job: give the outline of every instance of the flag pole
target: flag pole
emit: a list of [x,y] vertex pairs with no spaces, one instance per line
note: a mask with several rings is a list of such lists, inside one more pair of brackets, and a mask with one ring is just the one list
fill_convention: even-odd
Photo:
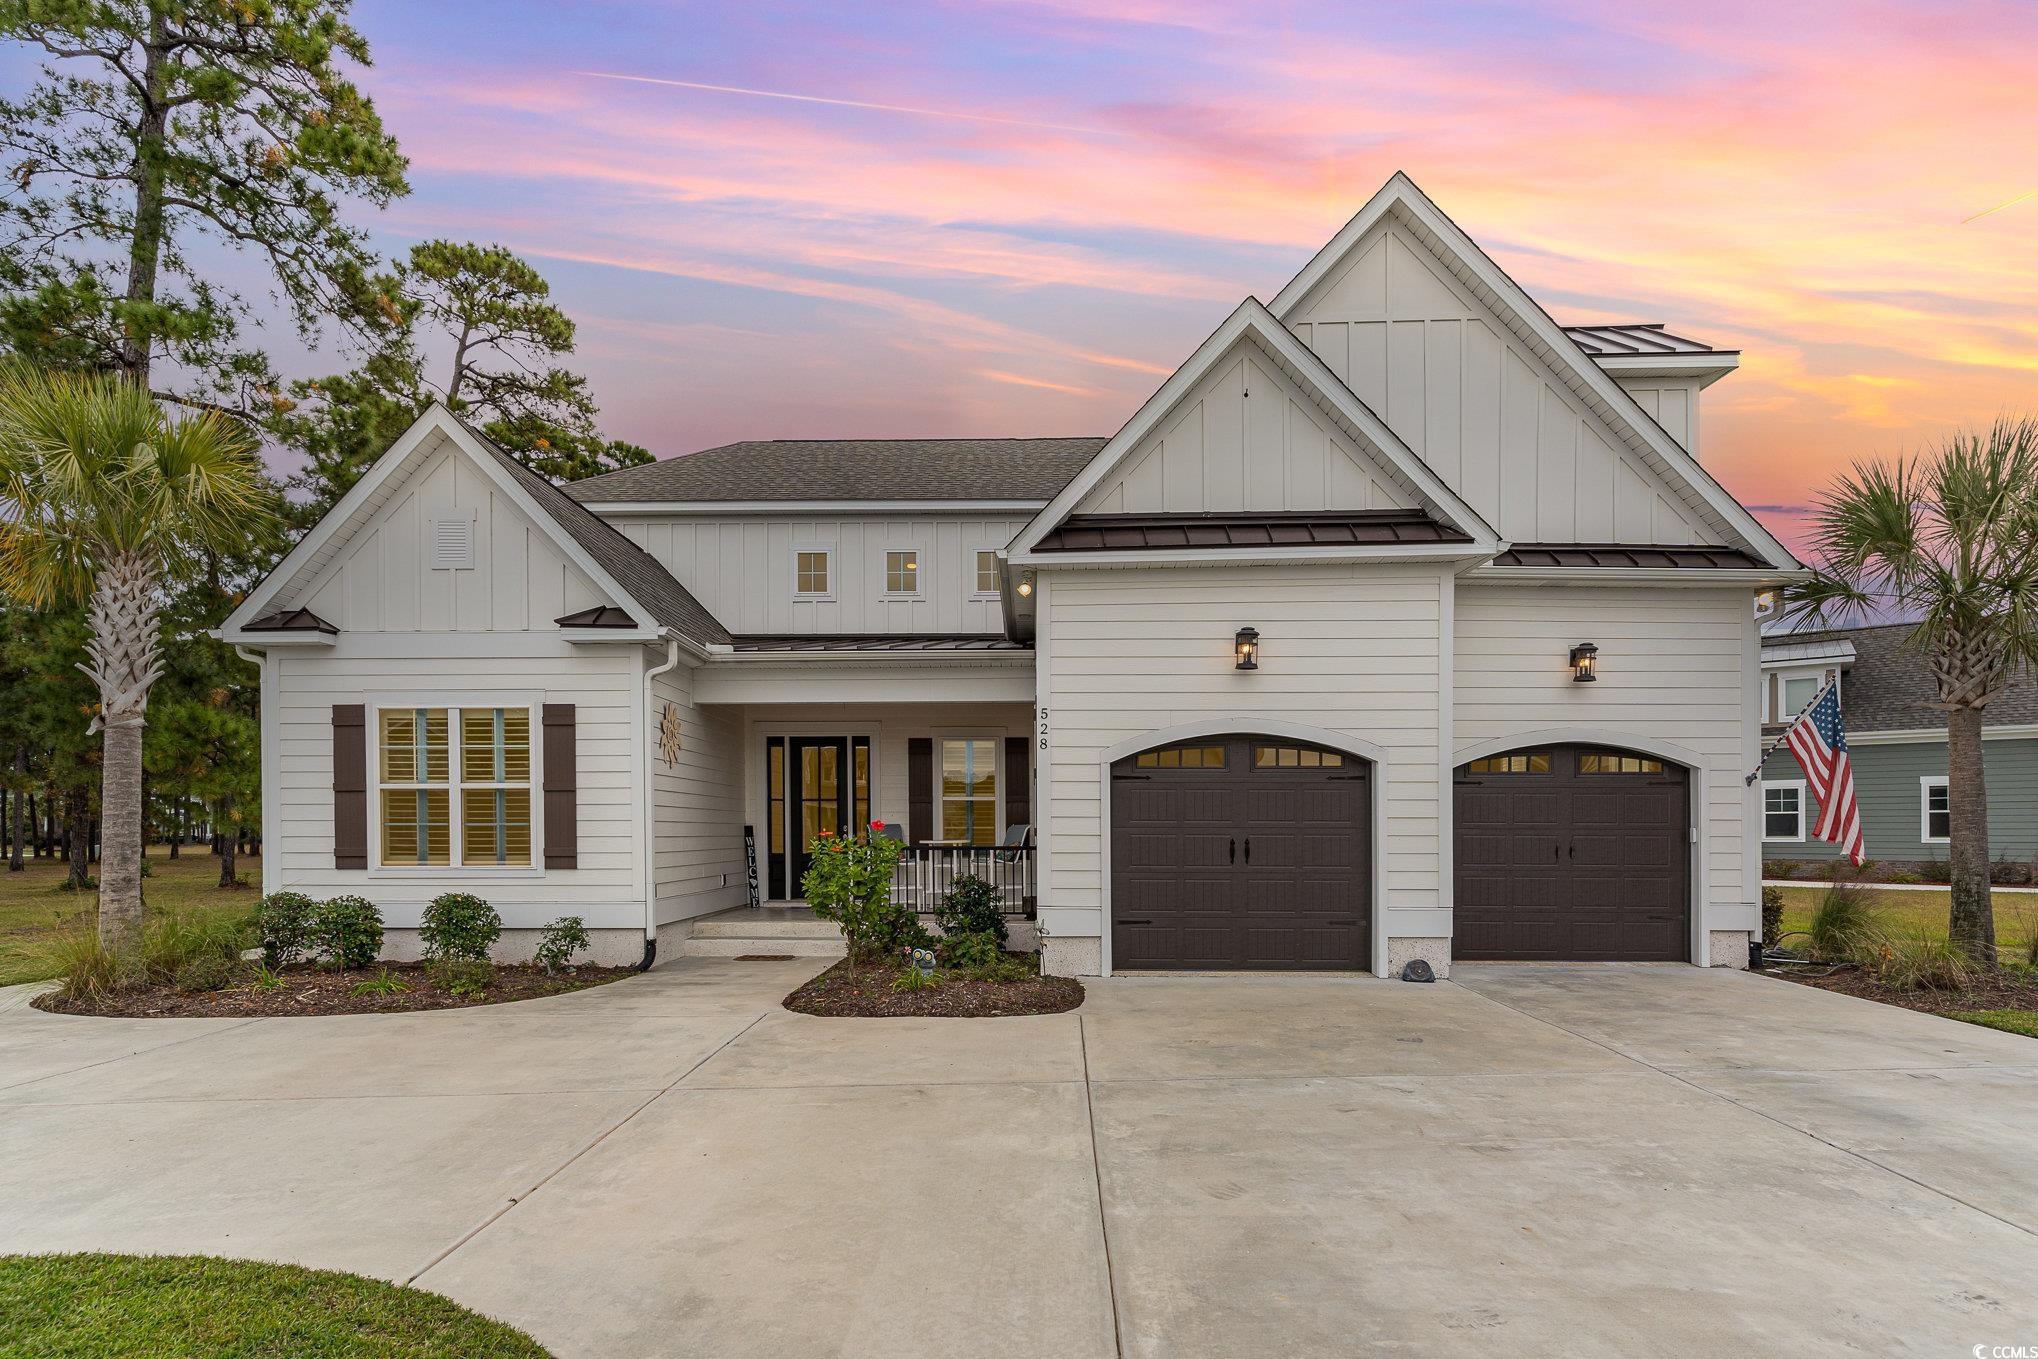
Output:
[[1784,731],[1762,751],[1755,769],[1744,778],[1744,786],[1751,786],[1760,778],[1762,767],[1771,756],[1787,742],[1790,732],[1807,711],[1818,703],[1837,682],[1837,678],[1828,681],[1798,712],[1785,727]]

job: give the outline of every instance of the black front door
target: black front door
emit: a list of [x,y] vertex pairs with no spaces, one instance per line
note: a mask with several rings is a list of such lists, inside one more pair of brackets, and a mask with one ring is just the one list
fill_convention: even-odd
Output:
[[766,750],[770,823],[769,848],[769,896],[781,900],[797,899],[811,858],[810,847],[823,830],[844,836],[865,825],[870,817],[870,740],[864,736],[769,737]]

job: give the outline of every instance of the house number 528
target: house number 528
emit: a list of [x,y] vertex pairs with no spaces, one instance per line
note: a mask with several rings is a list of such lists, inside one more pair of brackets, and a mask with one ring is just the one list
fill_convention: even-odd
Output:
[[1040,749],[1044,750],[1048,748],[1048,732],[1049,710],[1045,705],[1038,709],[1038,744]]

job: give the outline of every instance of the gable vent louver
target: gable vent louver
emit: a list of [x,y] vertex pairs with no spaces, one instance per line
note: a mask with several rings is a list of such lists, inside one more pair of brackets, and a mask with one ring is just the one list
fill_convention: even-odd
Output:
[[429,562],[432,570],[454,570],[473,569],[475,565],[475,516],[470,512],[431,516],[429,523]]

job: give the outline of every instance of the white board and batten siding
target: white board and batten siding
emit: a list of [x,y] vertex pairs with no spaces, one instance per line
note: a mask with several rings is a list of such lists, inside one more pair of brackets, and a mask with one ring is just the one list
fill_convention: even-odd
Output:
[[[1694,816],[1699,845],[1697,901],[1702,908],[1701,930],[1749,930],[1759,925],[1759,862],[1751,862],[1748,844],[1755,806],[1742,778],[1753,763],[1757,733],[1752,697],[1760,644],[1747,588],[1551,587],[1467,582],[1456,594],[1453,740],[1457,750],[1487,749],[1535,734],[1567,731],[1634,735],[1640,744],[1661,740],[1698,756]],[[1570,647],[1585,640],[1599,647],[1599,681],[1574,683],[1566,663]]]
[[1642,379],[1616,379],[1645,412],[1695,457],[1699,456],[1699,406],[1702,383],[1696,378],[1679,379],[1663,378]]
[[1507,539],[1519,542],[1609,542],[1679,544],[1716,540],[1662,479],[1582,405],[1577,396],[1446,269],[1420,240],[1388,217],[1283,320],[1443,479]]
[[[651,678],[651,703],[644,742],[652,773],[655,919],[660,926],[748,903],[748,890],[743,848],[743,726],[740,711],[725,705],[698,706],[692,700],[694,668],[685,665]],[[679,723],[680,747],[676,761],[668,766],[662,750],[660,725],[669,702]]]
[[1415,500],[1395,486],[1329,415],[1249,337],[1238,341],[1161,423],[1128,452],[1120,469],[1097,486],[1076,508],[1076,513],[1195,513],[1207,511],[1302,511],[1410,508]]
[[[609,521],[663,564],[734,634],[842,633],[881,634],[914,632],[992,634],[1003,630],[998,595],[977,592],[976,552],[1002,550],[1026,521],[1022,518],[951,513],[937,518],[887,514],[854,517],[790,516],[615,516]],[[830,553],[830,590],[824,598],[800,598],[795,591],[795,553],[818,548]],[[899,594],[886,590],[886,553],[893,550],[917,551],[919,586],[913,594]]]
[[[1128,740],[1191,723],[1221,723],[1224,730],[1251,732],[1263,718],[1339,733],[1384,751],[1384,767],[1373,772],[1383,834],[1375,847],[1385,899],[1374,899],[1375,937],[1447,935],[1443,906],[1447,860],[1441,850],[1441,690],[1450,577],[1437,565],[1151,567],[1051,573],[1044,586],[1041,681],[1047,745],[1039,787],[1044,848],[1043,922],[1056,937],[1106,934],[1108,864],[1105,751]],[[1263,666],[1254,673],[1234,669],[1233,633],[1247,623],[1262,632]]]
[[[531,522],[491,479],[446,440],[349,539],[342,550],[298,591],[278,597],[278,607],[305,606],[346,633],[402,633],[554,631],[553,620],[608,601],[557,547],[546,530]],[[457,545],[460,536],[469,537],[472,566],[456,569],[434,566],[435,546]]]

